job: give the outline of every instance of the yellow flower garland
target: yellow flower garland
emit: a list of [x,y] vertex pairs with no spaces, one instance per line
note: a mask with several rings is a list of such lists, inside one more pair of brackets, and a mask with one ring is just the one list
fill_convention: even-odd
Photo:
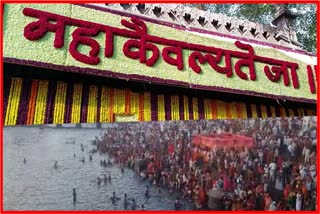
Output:
[[7,106],[5,120],[5,125],[11,125],[12,115],[11,117],[12,112],[11,114],[12,110],[11,112],[12,104],[13,100],[12,99],[15,88],[15,86],[14,88],[16,80],[14,77],[11,81],[10,89],[9,94]]
[[206,120],[212,119],[212,116],[211,103],[209,99],[204,99],[204,116]]
[[251,106],[252,118],[258,118],[258,116],[256,106],[255,104],[251,104]]
[[45,81],[39,81],[38,93],[37,94],[36,105],[35,109],[34,120],[33,124],[42,124],[44,123],[45,115],[46,104],[48,88],[48,82],[47,80]]
[[225,103],[221,101],[217,101],[217,119],[226,119],[226,116]]
[[58,81],[57,88],[57,92],[55,98],[54,119],[53,122],[55,124],[60,124],[64,123],[65,102],[66,100],[67,83]]
[[261,105],[261,110],[262,118],[267,118],[268,117],[267,114],[267,109],[265,105]]
[[75,82],[74,87],[73,95],[72,100],[73,98],[72,102],[71,119],[71,123],[80,123],[81,108],[82,92],[82,84],[80,83],[76,83]]
[[175,95],[176,96],[171,96],[171,119],[174,120],[178,120],[180,119],[179,114],[179,97]]
[[108,122],[107,117],[108,106],[107,99],[107,89],[106,87],[102,87],[101,92],[101,96],[100,117],[100,122]]
[[237,106],[236,108],[237,103],[233,102],[231,103],[230,104],[231,118],[232,119],[236,119],[237,117]]
[[183,96],[184,108],[184,120],[189,120],[189,112],[188,97],[187,96]]
[[144,111],[143,113],[144,117],[144,121],[151,121],[151,95],[148,91],[148,93],[144,93],[144,106],[143,111]]
[[165,121],[165,108],[164,95],[158,95],[158,121]]
[[87,117],[87,122],[90,123],[95,123],[97,118],[97,107],[98,91],[98,87],[94,85],[90,85],[89,90],[89,96],[88,105],[87,112],[88,110]]
[[5,120],[5,125],[16,125],[18,114],[18,109],[20,100],[20,96],[22,87],[22,79],[20,78],[13,78],[12,81],[10,89],[9,95]]
[[130,92],[130,97],[131,95],[130,102],[130,114],[136,114],[138,113],[139,105],[139,95],[136,93]]
[[193,117],[194,120],[199,120],[199,116],[198,105],[198,99],[196,98],[192,98],[193,110],[193,115],[194,119]]

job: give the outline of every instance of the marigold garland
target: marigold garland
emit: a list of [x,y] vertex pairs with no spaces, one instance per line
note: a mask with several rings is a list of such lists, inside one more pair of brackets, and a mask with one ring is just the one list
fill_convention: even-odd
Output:
[[158,120],[161,121],[165,121],[165,108],[164,95],[158,95]]
[[231,104],[228,102],[223,103],[225,104],[226,114],[226,119],[231,119],[232,118],[231,111]]
[[107,93],[107,89],[106,87],[102,87],[101,90],[101,98],[100,115],[100,121],[101,123],[106,122],[108,122],[107,116],[108,114],[107,115],[108,110]]
[[81,108],[82,92],[82,84],[80,83],[74,83],[73,100],[72,99],[71,123],[80,123]]
[[36,102],[36,98],[38,89],[38,82],[40,81],[36,80],[33,80],[31,90],[31,95],[28,107],[27,124],[28,125],[32,125],[34,120],[34,114]]
[[45,113],[46,103],[48,88],[48,81],[39,81],[38,91],[37,95],[35,111],[34,122],[33,124],[42,124],[44,123]]
[[13,77],[12,82],[10,89],[8,104],[8,107],[6,112],[5,125],[16,125],[18,116],[18,111],[20,99],[20,97],[22,86],[22,79],[20,78],[14,78]]
[[125,114],[127,115],[131,113],[130,110],[131,109],[130,104],[130,92],[127,88],[125,91]]
[[171,96],[171,108],[172,120],[178,120],[180,119],[179,114],[179,97],[175,95],[173,96]]
[[115,100],[114,102],[115,98],[114,99],[115,92],[114,94],[114,89],[110,88],[108,88],[108,92],[107,95],[108,93],[110,97],[108,101],[109,103],[109,108],[108,121],[110,122],[114,122],[114,104]]
[[252,118],[258,118],[258,116],[256,106],[255,104],[251,104],[251,106]]
[[138,114],[139,110],[139,95],[136,93],[130,92],[131,96],[130,94],[130,114]]
[[15,86],[16,79],[13,78],[11,82],[11,84],[10,88],[8,101],[7,106],[5,121],[5,125],[10,125],[11,123],[11,118],[12,118],[11,116],[12,112],[11,107],[12,109],[12,99],[15,88],[14,86]]
[[[58,82],[54,98],[53,123],[66,123],[66,118],[71,117],[71,123],[79,123],[81,118],[81,109],[86,109],[86,122],[93,123],[98,121],[105,122],[113,122],[115,114],[124,114],[126,115],[135,114],[139,121],[151,121],[151,117],[152,103],[151,94],[146,92],[141,94],[134,93],[127,89],[116,89],[104,87],[101,88],[101,93],[99,93],[99,86],[94,85],[88,86],[88,102],[85,107],[82,101],[82,83],[75,83],[73,86],[72,100],[66,101],[67,90],[71,83],[65,82]],[[16,125],[19,116],[19,124],[44,124],[52,121],[46,118],[51,115],[46,108],[53,101],[48,101],[48,94],[54,94],[49,91],[49,80],[33,80],[31,86],[23,88],[30,88],[30,98],[28,93],[21,93],[24,80],[20,78],[13,78],[8,88],[8,95],[6,106],[6,114],[4,120],[4,125]],[[199,106],[199,100],[194,97],[172,95],[166,95],[168,99],[165,102],[165,95],[161,94],[155,95],[157,107],[153,107],[156,111],[158,121],[164,121],[169,114],[168,119],[172,120],[189,119],[189,108],[192,108],[192,115],[194,120],[199,120],[199,109],[203,114],[204,119],[248,118],[246,103],[234,102],[230,103],[209,99],[203,99],[203,107]],[[300,115],[312,115],[316,113],[311,109],[287,109],[282,106],[277,106],[277,112],[274,106],[267,106],[263,104],[249,104],[251,117],[256,118],[259,116],[265,118],[269,116],[276,117],[277,115],[282,117]],[[72,111],[68,114],[65,107],[68,101]],[[21,120],[22,114],[26,114],[26,121]],[[24,109],[20,107],[24,103],[28,103]],[[98,98],[99,100],[99,108],[100,114],[98,114]],[[166,102],[169,106],[165,107]],[[28,96],[27,100],[24,96]],[[167,108],[168,112],[164,112]]]
[[90,85],[89,88],[89,95],[88,106],[87,123],[96,123],[97,115],[97,105],[98,91],[98,87],[94,85]]
[[205,119],[208,120],[212,119],[211,103],[209,99],[204,99],[204,107]]
[[143,116],[144,120],[142,121],[151,121],[151,95],[148,91],[147,93],[144,93],[144,105],[143,110],[144,108]]
[[184,107],[184,120],[189,120],[189,110],[188,101],[188,97],[184,95],[183,97]]
[[276,111],[274,106],[270,106],[272,117],[276,117]]
[[11,120],[10,124],[13,125],[15,125],[17,120],[18,110],[19,103],[20,99],[20,95],[22,86],[22,79],[18,78],[17,77],[15,84],[15,89],[12,100],[11,117],[10,115]]
[[139,118],[138,116],[139,121],[144,121],[144,96],[143,94],[139,94]]
[[60,124],[64,123],[64,118],[65,106],[67,87],[67,83],[59,81],[58,82],[57,87],[57,91],[55,99],[54,117],[54,119],[53,123],[56,124]]
[[125,112],[125,97],[124,90],[120,89],[114,89],[114,113],[117,114],[124,114]]
[[231,119],[236,119],[237,117],[237,113],[236,104],[237,103],[233,102],[231,104],[230,102],[231,112]]
[[198,99],[196,98],[192,98],[193,112],[193,118],[194,120],[198,120],[199,118],[198,103]]
[[225,119],[226,117],[226,111],[224,106],[225,106],[224,102],[220,101],[217,101],[217,119]]
[[217,119],[218,117],[218,104],[215,100],[211,100],[211,105],[212,119]]
[[261,105],[261,108],[262,118],[267,118],[268,117],[267,114],[267,107],[265,105]]

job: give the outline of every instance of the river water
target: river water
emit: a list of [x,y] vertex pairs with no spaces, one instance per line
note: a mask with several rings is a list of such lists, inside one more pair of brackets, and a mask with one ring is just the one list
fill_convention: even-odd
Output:
[[[73,128],[25,127],[4,127],[4,134],[4,210],[124,210],[122,197],[126,192],[128,197],[136,199],[138,205],[144,204],[145,210],[173,210],[173,205],[176,195],[164,190],[159,195],[155,187],[151,186],[150,190],[151,198],[145,198],[144,193],[146,186],[148,183],[139,179],[131,169],[126,169],[122,174],[119,167],[115,166],[104,168],[100,167],[100,160],[107,159],[107,155],[96,153],[93,154],[93,160],[89,162],[89,150],[94,148],[91,141],[100,136],[103,130],[99,129]],[[113,176],[110,184],[109,181],[106,185],[102,182],[100,186],[96,183],[97,177],[109,173]],[[112,204],[110,197],[115,190],[117,196],[121,198],[117,203]],[[193,209],[189,202],[183,202],[183,208],[188,210]],[[77,201],[74,205],[72,191],[76,187],[77,195]],[[54,169],[54,164],[57,159],[58,163],[58,168]],[[85,163],[79,161],[83,156],[85,159]],[[81,144],[84,144],[84,151],[81,151]],[[75,144],[69,143],[75,140]],[[26,157],[26,163],[22,160]]]

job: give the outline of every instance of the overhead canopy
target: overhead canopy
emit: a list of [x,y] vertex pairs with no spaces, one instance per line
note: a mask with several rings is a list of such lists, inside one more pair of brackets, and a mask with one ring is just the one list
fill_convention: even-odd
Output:
[[221,134],[215,134],[197,135],[193,136],[192,142],[201,148],[206,149],[210,149],[216,146],[217,147],[226,147],[224,146],[231,147],[253,147],[253,138],[240,135],[236,135],[229,133],[225,133]]

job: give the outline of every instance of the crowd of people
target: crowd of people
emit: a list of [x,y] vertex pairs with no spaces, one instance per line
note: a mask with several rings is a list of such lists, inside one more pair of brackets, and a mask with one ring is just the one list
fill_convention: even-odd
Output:
[[[294,117],[290,118],[245,119],[227,120],[172,121],[141,123],[115,123],[106,128],[105,134],[97,144],[97,148],[100,152],[109,153],[120,166],[133,166],[135,160],[147,160],[147,168],[138,173],[158,188],[166,188],[170,191],[178,191],[185,200],[190,200],[199,208],[204,208],[208,206],[208,198],[211,192],[219,190],[224,192],[221,209],[228,210],[316,210],[316,185],[317,181],[316,162],[316,117]],[[194,135],[229,133],[252,137],[254,144],[252,148],[235,146],[227,147],[213,147],[200,153],[204,149],[195,145],[192,140]]]

